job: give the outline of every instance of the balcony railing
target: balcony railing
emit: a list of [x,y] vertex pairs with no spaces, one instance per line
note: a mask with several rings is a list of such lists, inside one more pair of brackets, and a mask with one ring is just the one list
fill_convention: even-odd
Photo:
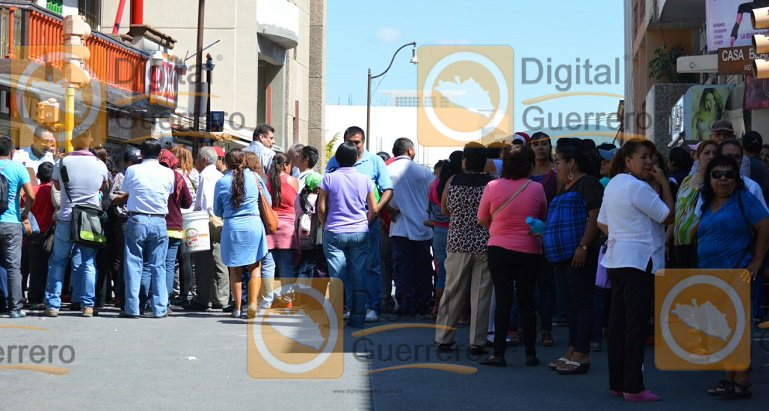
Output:
[[[63,43],[63,24],[61,16],[50,12],[33,4],[13,4],[0,1],[0,57],[9,58],[21,58],[36,60],[50,52],[60,51]],[[91,76],[103,83],[124,91],[142,95],[145,91],[145,73],[148,55],[98,32],[93,32],[91,37],[85,41],[90,53],[89,65]],[[21,53],[26,55],[20,56],[21,46],[26,46]]]

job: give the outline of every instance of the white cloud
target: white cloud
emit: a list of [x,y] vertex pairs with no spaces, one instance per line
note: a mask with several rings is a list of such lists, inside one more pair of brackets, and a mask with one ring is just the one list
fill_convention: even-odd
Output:
[[383,42],[392,42],[396,41],[400,38],[401,34],[400,30],[392,27],[382,27],[377,30],[376,35],[377,39]]

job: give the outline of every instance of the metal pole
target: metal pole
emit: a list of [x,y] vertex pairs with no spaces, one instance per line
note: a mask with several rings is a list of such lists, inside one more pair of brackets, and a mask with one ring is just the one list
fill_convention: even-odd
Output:
[[74,87],[70,86],[66,88],[65,101],[65,145],[66,153],[69,153],[73,151],[72,140],[75,118],[74,120],[75,112],[75,91]]
[[207,134],[211,132],[211,94],[212,72],[212,68],[207,65],[206,72],[206,77],[208,87],[207,88],[207,93],[206,100],[207,98],[206,113],[206,130]]
[[[197,74],[194,101],[194,107],[193,130],[196,132],[200,130],[200,100],[202,76],[202,54],[204,29],[205,11],[205,0],[199,0],[198,18],[197,37],[197,51],[195,69],[197,70]],[[197,156],[199,145],[199,140],[196,135],[193,139],[193,156]]]
[[370,122],[371,100],[371,87],[372,77],[371,70],[369,67],[368,72],[368,77],[367,100],[367,106],[366,129],[366,137],[365,135],[366,142],[366,150],[370,151],[370,142],[371,138],[370,131]]

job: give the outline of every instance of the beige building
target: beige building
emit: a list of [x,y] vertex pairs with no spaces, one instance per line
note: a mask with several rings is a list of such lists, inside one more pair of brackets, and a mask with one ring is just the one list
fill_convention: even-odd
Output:
[[[211,53],[215,67],[212,73],[211,96],[211,111],[225,111],[224,131],[236,137],[235,144],[244,145],[250,143],[253,130],[260,123],[270,123],[276,130],[275,149],[286,151],[293,143],[309,144],[322,149],[325,94],[326,24],[326,0],[210,0],[206,2],[205,15],[204,46],[219,41],[203,53]],[[143,23],[176,39],[172,54],[183,59],[195,53],[197,42],[198,0],[144,0]],[[179,82],[179,96],[175,119],[189,122],[192,116],[194,101],[187,93],[194,92],[195,57],[186,61],[190,71]],[[102,0],[100,30],[111,33],[120,0]],[[130,24],[130,0],[128,0],[120,24],[120,34],[128,33]]]

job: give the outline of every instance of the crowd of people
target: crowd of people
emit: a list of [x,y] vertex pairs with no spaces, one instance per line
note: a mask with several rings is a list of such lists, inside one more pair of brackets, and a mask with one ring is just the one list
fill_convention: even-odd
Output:
[[[74,151],[65,156],[53,154],[55,140],[50,132],[38,128],[33,146],[17,151],[8,137],[0,140],[0,246],[2,253],[1,287],[11,319],[26,317],[25,307],[43,310],[43,316],[57,317],[64,304],[90,318],[108,303],[120,308],[121,318],[167,317],[173,308],[191,311],[222,310],[239,319],[275,305],[301,304],[296,294],[273,296],[270,279],[277,277],[330,277],[344,280],[344,318],[352,328],[377,321],[384,312],[436,321],[435,342],[439,351],[455,350],[457,325],[469,324],[468,352],[485,356],[479,364],[506,367],[505,348],[523,343],[526,366],[538,366],[537,345],[554,346],[553,325],[569,324],[564,354],[547,366],[565,376],[589,372],[591,352],[602,351],[602,339],[607,337],[610,391],[628,401],[655,401],[660,398],[645,387],[642,374],[645,346],[653,338],[651,325],[654,273],[661,268],[745,268],[753,284],[752,319],[762,318],[762,287],[769,234],[769,148],[757,132],[749,132],[738,141],[728,120],[714,121],[708,140],[673,148],[665,159],[651,141],[628,140],[619,147],[576,138],[559,138],[555,147],[549,135],[516,133],[510,143],[468,144],[430,170],[414,161],[415,145],[408,137],[395,140],[391,154],[367,152],[364,130],[350,126],[323,174],[313,171],[320,159],[317,148],[296,144],[285,153],[273,151],[274,129],[266,124],[256,128],[251,146],[226,152],[219,147],[203,146],[195,159],[184,145],[166,149],[155,138],[125,152],[121,171],[86,134],[73,139]],[[207,251],[185,252],[182,220],[196,211],[207,213],[211,244]],[[751,391],[749,371],[730,371],[708,394],[732,398],[749,398]]]

